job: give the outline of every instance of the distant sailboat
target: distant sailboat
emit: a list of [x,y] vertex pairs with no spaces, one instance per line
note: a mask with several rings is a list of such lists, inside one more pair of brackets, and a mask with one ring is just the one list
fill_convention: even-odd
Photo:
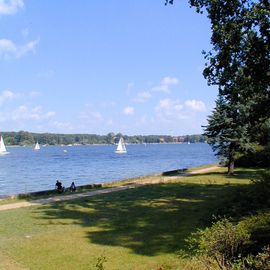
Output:
[[37,142],[34,148],[34,150],[40,150],[40,147],[38,142]]
[[0,142],[0,155],[1,155],[9,154],[9,152],[7,152],[4,142],[3,138],[2,137],[1,135]]
[[124,139],[121,137],[118,143],[117,149],[116,149],[115,153],[121,154],[123,153],[127,153],[126,147],[125,146]]

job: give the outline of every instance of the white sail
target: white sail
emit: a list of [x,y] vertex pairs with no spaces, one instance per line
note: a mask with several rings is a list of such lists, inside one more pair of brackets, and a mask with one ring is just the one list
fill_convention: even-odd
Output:
[[119,154],[123,153],[127,153],[126,147],[125,146],[124,139],[121,137],[118,143],[117,149],[116,149],[115,153],[119,153]]
[[6,151],[6,149],[3,138],[2,137],[1,135],[0,142],[0,155],[6,154],[10,153]]
[[34,148],[34,150],[40,150],[40,147],[38,142],[37,142]]

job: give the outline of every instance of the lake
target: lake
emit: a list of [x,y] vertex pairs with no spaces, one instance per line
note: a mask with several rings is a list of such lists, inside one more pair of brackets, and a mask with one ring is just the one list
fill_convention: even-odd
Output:
[[208,144],[204,143],[199,143],[195,144],[153,144],[127,145],[128,154],[114,154],[116,146],[112,145],[67,146],[52,146],[42,147],[38,152],[29,147],[10,147],[6,149],[11,153],[0,157],[0,195],[8,195],[42,190],[53,189],[57,179],[61,180],[64,186],[68,187],[74,180],[76,185],[80,185],[97,183],[101,183],[157,173],[165,171],[217,163],[217,160]]

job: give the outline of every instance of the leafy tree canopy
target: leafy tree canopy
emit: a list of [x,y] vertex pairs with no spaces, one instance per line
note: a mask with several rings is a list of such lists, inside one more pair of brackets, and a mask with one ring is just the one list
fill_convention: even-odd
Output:
[[[203,52],[207,61],[203,74],[207,80],[209,85],[218,85],[219,95],[213,114],[209,117],[205,132],[215,151],[218,150],[217,154],[225,157],[229,159],[229,174],[233,171],[234,156],[236,151],[246,151],[249,147],[249,141],[261,143],[265,143],[265,130],[269,130],[270,108],[270,52],[269,48],[270,44],[270,5],[268,0],[232,0],[228,1],[220,0],[189,0],[190,5],[196,8],[197,12],[202,13],[206,12],[207,16],[210,20],[212,33],[211,39],[212,49],[208,52]],[[174,0],[166,0],[164,4],[173,4]]]

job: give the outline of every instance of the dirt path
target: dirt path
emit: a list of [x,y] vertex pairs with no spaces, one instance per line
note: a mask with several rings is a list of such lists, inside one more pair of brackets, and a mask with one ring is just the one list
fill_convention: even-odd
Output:
[[[150,177],[146,179],[145,179],[137,184],[131,184],[124,186],[110,188],[82,193],[79,193],[62,196],[57,196],[49,197],[45,199],[40,199],[27,202],[28,201],[1,205],[0,206],[0,211],[9,210],[27,207],[47,204],[55,202],[59,202],[86,197],[96,196],[97,195],[111,193],[129,189],[133,189],[137,187],[142,185],[153,184],[168,182],[172,180],[172,177],[161,177],[153,179]],[[220,167],[216,166],[211,166],[213,167],[208,167],[203,169],[195,170],[191,172],[180,175],[176,177],[187,176],[197,174],[201,174],[217,170]]]
[[0,205],[0,211],[8,210],[27,207],[39,205],[47,204],[55,202],[59,202],[64,201],[81,198],[85,197],[89,197],[97,195],[115,192],[123,190],[131,189],[136,187],[136,185],[129,185],[125,186],[122,186],[114,188],[110,188],[101,190],[91,191],[82,193],[70,194],[71,195],[57,196],[49,197],[45,199],[40,199],[27,202],[28,201],[15,203]]
[[31,269],[27,268],[24,267],[14,260],[9,256],[2,251],[0,249],[0,269],[13,270],[29,270]]
[[198,174],[205,173],[217,170],[221,167],[217,166],[212,166],[210,167],[209,167],[201,169],[195,170],[190,172],[189,174],[193,175],[194,174]]
[[157,184],[162,183],[171,182],[180,177],[188,176],[192,175],[208,173],[209,172],[218,170],[221,167],[217,166],[212,166],[210,167],[204,168],[195,170],[190,172],[184,173],[180,175],[172,176],[162,176],[150,177],[145,179],[139,180],[138,181],[141,185],[148,184]]

